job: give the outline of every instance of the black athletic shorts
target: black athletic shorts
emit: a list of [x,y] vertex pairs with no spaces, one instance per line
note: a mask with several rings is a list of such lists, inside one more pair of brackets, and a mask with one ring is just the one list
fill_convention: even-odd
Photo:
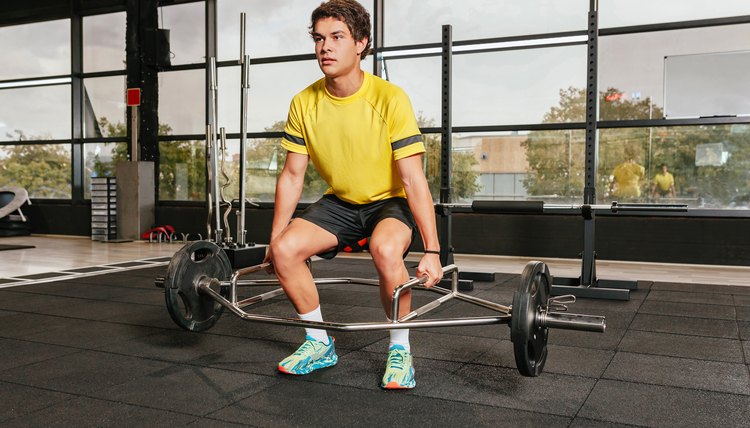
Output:
[[333,195],[326,195],[311,205],[298,216],[334,234],[338,240],[338,247],[331,251],[319,254],[318,256],[327,259],[331,259],[345,247],[354,245],[363,238],[370,237],[376,225],[382,220],[388,218],[395,218],[401,221],[411,229],[413,238],[416,224],[405,198],[397,197],[362,205],[351,204],[341,200]]

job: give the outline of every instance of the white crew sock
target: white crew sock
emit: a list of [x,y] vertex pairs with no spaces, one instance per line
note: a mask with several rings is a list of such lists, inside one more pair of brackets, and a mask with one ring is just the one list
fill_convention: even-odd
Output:
[[[322,342],[327,345],[329,343],[329,339],[326,331],[322,329],[306,328],[305,327],[306,335],[311,337],[316,340]],[[323,320],[320,305],[312,311],[308,313],[304,314],[297,314],[301,320],[310,321],[315,321],[322,322]]]
[[407,352],[410,352],[409,335],[409,329],[391,329],[390,332],[390,338],[389,349],[394,345],[400,345],[404,347]]

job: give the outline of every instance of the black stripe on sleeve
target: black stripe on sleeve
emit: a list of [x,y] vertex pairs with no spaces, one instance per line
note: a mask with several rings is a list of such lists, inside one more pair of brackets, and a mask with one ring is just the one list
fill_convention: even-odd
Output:
[[299,145],[304,146],[306,145],[304,139],[299,137],[293,136],[287,133],[283,133],[283,138],[291,142]]
[[411,136],[391,143],[392,149],[394,151],[419,142],[423,142],[423,138],[421,134]]

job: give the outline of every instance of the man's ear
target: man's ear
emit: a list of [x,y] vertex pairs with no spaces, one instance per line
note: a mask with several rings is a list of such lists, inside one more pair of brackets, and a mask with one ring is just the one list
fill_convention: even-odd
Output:
[[356,42],[357,50],[357,55],[361,55],[365,48],[370,38],[366,37],[361,40]]

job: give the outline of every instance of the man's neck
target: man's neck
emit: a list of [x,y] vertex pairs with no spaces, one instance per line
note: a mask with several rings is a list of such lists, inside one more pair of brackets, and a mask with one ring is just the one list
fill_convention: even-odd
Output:
[[329,93],[335,97],[344,98],[352,95],[358,91],[362,85],[364,80],[364,72],[360,69],[356,69],[355,71],[346,75],[335,77],[326,77],[325,84]]

